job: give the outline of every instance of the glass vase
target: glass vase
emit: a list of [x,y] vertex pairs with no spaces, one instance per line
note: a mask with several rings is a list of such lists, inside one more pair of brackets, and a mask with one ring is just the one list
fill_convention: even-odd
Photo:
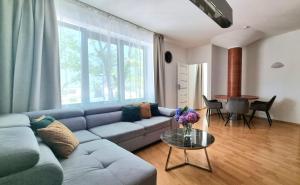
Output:
[[185,139],[187,137],[191,137],[192,127],[192,123],[188,123],[184,125],[183,126],[183,131],[184,133],[183,132]]

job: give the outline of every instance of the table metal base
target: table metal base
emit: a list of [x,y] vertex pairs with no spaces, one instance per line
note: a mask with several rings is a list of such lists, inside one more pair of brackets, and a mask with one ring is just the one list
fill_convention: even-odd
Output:
[[234,113],[232,113],[231,117],[230,115],[230,120],[242,120],[242,116],[238,114]]
[[200,169],[210,172],[212,172],[212,170],[208,156],[206,148],[204,148],[205,153],[207,161],[208,167],[208,168],[196,165],[189,162],[188,156],[186,150],[187,149],[184,149],[184,153],[185,161],[184,163],[180,164],[170,167],[168,167],[168,165],[171,153],[172,153],[172,148],[170,145],[169,150],[169,151],[167,159],[165,166],[165,171],[169,171],[186,165],[189,165],[197,168]]

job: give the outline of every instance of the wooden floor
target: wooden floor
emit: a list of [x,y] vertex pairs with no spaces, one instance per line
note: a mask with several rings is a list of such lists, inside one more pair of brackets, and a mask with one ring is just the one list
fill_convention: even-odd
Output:
[[[202,184],[235,185],[245,184],[250,185],[267,184],[274,185],[278,184],[289,185],[293,185],[300,184],[300,125],[284,123],[275,121],[270,129],[266,120],[258,119],[253,120],[255,127],[250,130],[240,122],[231,123],[230,126],[224,127],[224,122],[216,116],[212,116],[209,129],[207,126],[207,121],[202,112],[202,119],[194,126],[207,131],[215,136],[215,142],[207,149],[213,170],[213,173],[208,172],[189,166],[183,167],[167,172],[164,169],[168,151],[168,147],[164,142],[159,142],[137,152],[136,154],[156,167],[157,171],[157,185],[198,185]],[[187,151],[191,162],[202,165],[206,165],[204,150],[197,150],[195,151]],[[178,164],[184,161],[183,150],[174,149],[170,161],[170,165]]]

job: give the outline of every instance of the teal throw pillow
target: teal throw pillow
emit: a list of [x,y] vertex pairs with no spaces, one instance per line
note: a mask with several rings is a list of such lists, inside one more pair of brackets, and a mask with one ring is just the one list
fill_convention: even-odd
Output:
[[126,122],[132,122],[141,120],[140,111],[140,107],[138,106],[124,106],[122,109],[122,120]]
[[49,125],[54,121],[55,121],[55,118],[54,118],[50,116],[42,116],[38,118],[32,120],[30,124],[31,124],[31,126],[32,130],[36,133],[38,129],[45,128]]
[[154,116],[160,116],[161,115],[158,108],[158,103],[152,103],[150,104],[151,108],[151,115]]

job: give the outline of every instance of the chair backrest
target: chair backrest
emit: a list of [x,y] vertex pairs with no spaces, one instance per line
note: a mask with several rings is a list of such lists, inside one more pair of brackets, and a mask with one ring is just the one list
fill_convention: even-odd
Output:
[[276,95],[274,95],[269,101],[268,103],[267,101],[267,110],[269,110],[273,104],[276,98]]
[[230,113],[245,114],[249,112],[249,103],[248,99],[242,98],[230,98],[225,107],[228,112]]
[[205,95],[202,95],[204,101],[206,106],[210,105],[209,104],[209,102]]

